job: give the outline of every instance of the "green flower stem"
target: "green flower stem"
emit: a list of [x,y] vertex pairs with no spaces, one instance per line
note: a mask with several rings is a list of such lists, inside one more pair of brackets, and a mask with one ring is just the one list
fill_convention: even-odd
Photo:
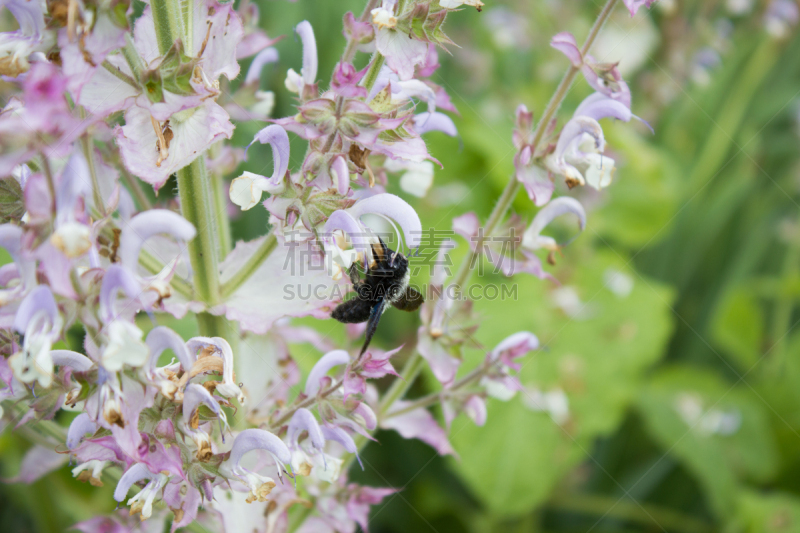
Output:
[[[139,264],[149,272],[152,274],[157,274],[163,270],[164,266],[161,262],[145,250],[141,250],[139,258]],[[191,285],[183,279],[178,277],[173,277],[169,285],[179,294],[190,300],[194,298],[194,291]]]
[[163,55],[171,48],[175,41],[181,34],[181,7],[178,1],[174,0],[153,0],[151,3],[151,10],[154,21],[155,30],[160,54]]
[[[140,56],[138,52],[135,48],[133,40],[130,33],[125,33],[125,45],[121,50],[124,58],[130,67],[133,74],[133,86],[137,88],[139,87],[137,81],[141,79],[141,73],[146,67],[144,61]],[[109,65],[112,67],[109,70],[116,75],[118,73],[127,77],[127,76],[120,72],[113,66],[113,65]]]
[[[194,288],[196,297],[209,309],[221,303],[218,259],[219,253],[217,224],[214,214],[211,185],[202,154],[193,162],[176,173],[183,217],[195,226],[198,235],[188,243],[189,254],[194,275]],[[238,333],[233,335],[225,317],[212,315],[208,313],[199,313],[197,317],[200,334],[206,336],[219,336],[225,338],[234,348],[234,343],[238,338]]]
[[369,93],[374,85],[381,69],[385,61],[385,57],[383,55],[376,51],[373,55],[369,69],[362,82],[368,93]]
[[[227,193],[226,182],[223,176],[217,173],[211,173],[212,191],[212,196],[216,218],[219,223],[217,227],[221,258],[225,258],[232,249],[232,243],[230,223],[227,211]],[[218,142],[211,146],[208,153],[210,158],[213,159],[218,156],[221,150],[222,143]]]
[[131,77],[124,73],[118,68],[111,64],[108,60],[104,60],[101,65],[110,73],[122,81],[126,83],[135,89],[139,89],[138,83]]
[[270,233],[256,251],[250,257],[244,265],[229,279],[221,286],[221,297],[224,300],[231,296],[260,266],[269,256],[273,252],[277,245],[277,240],[274,234]]
[[[88,134],[81,135],[81,146],[89,169],[92,186],[93,200],[96,208],[101,215],[105,215],[106,210],[100,189],[97,174],[94,156],[94,151],[92,147],[90,138]],[[82,119],[86,118],[86,110],[81,106],[80,109],[80,115]]]

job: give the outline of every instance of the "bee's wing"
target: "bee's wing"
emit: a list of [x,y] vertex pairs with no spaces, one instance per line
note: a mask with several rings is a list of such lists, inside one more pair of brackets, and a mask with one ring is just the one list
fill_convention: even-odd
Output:
[[378,324],[386,306],[386,298],[381,298],[379,302],[372,307],[367,325],[365,341],[361,351],[361,356],[366,351],[377,328]]
[[409,312],[416,311],[424,301],[423,296],[415,289],[409,286],[401,297],[393,303],[393,306],[398,309]]

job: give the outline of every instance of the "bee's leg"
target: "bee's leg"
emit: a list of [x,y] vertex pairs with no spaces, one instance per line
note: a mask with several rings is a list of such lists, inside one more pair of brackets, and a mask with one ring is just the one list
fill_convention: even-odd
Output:
[[373,306],[370,313],[366,331],[365,343],[364,344],[361,351],[361,356],[366,351],[377,328],[378,324],[387,304],[386,299],[381,299],[378,303]]

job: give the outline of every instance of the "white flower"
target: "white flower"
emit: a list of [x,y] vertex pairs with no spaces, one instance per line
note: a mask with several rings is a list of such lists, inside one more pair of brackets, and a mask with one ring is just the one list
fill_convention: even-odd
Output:
[[125,364],[134,367],[141,367],[147,359],[149,351],[146,345],[142,340],[143,332],[135,325],[124,320],[115,320],[108,325],[108,333],[109,341],[102,355],[103,366],[110,372],[120,371]]
[[371,10],[372,18],[372,22],[380,29],[386,28],[390,29],[394,29],[397,23],[397,19],[390,10],[389,10],[382,7]]

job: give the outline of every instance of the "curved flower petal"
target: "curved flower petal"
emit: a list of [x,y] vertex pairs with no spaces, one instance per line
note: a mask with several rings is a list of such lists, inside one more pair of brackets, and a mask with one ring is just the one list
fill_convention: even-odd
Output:
[[245,86],[252,83],[257,84],[259,83],[262,70],[265,65],[279,61],[279,55],[277,50],[273,47],[268,47],[257,54],[252,61],[245,78],[244,82]]
[[356,219],[368,214],[375,214],[387,217],[398,223],[403,230],[407,248],[414,249],[420,246],[422,235],[422,226],[419,217],[414,209],[406,202],[399,197],[389,193],[381,193],[359,201],[347,210]]
[[242,175],[232,180],[229,190],[229,197],[232,202],[240,207],[242,211],[248,210],[255,206],[261,200],[262,192],[267,192],[271,194],[278,194],[284,191],[284,184],[280,181],[276,186],[266,177],[245,170]]
[[219,394],[225,397],[236,397],[240,404],[244,405],[245,399],[241,390],[234,380],[234,365],[232,348],[226,340],[220,337],[195,337],[186,342],[186,346],[190,353],[195,354],[200,348],[213,348],[214,353],[223,359],[223,380],[215,389]]
[[78,372],[86,372],[93,366],[94,362],[83,354],[69,350],[51,350],[50,355],[55,366],[67,366]]
[[145,241],[156,234],[167,234],[181,241],[187,242],[196,236],[196,231],[193,225],[175,212],[159,209],[155,209],[140,214],[132,218],[128,223],[120,238],[119,256],[123,265],[130,270],[135,272],[137,267],[141,249]]
[[29,324],[36,314],[44,311],[50,321],[51,327],[59,321],[59,314],[54,297],[49,287],[42,285],[32,290],[21,303],[15,316],[14,323],[14,328],[20,333],[25,334]]
[[247,156],[247,151],[252,144],[257,141],[263,144],[269,144],[272,148],[274,169],[272,175],[269,179],[272,185],[275,186],[281,182],[288,169],[290,150],[288,134],[280,125],[274,124],[264,128],[257,133],[252,141],[247,147],[245,151],[245,160]]
[[452,137],[458,136],[457,129],[451,118],[445,114],[440,112],[425,112],[415,115],[413,121],[415,131],[421,135],[433,131],[440,131]]
[[288,465],[291,461],[291,453],[282,440],[275,435],[265,430],[259,429],[247,429],[238,434],[234,440],[229,459],[225,462],[229,464],[238,467],[243,456],[250,451],[257,449],[262,449],[268,451],[282,463]]
[[165,326],[158,326],[149,332],[145,341],[150,351],[148,362],[145,368],[147,372],[151,373],[155,371],[158,360],[164,350],[171,349],[179,361],[184,371],[189,371],[193,365],[194,361],[187,348],[181,336],[171,329]]
[[522,246],[530,250],[534,250],[542,248],[550,250],[557,249],[559,246],[553,238],[540,235],[545,227],[556,218],[565,214],[572,213],[578,217],[580,231],[584,230],[586,223],[586,214],[584,208],[578,201],[571,197],[563,196],[552,201],[539,211],[523,234]]
[[370,252],[370,238],[363,226],[348,212],[343,210],[333,212],[327,220],[323,229],[324,234],[331,239],[334,232],[340,230],[346,233],[349,237],[354,248],[366,258]]
[[611,117],[626,122],[630,121],[632,114],[630,109],[623,103],[599,92],[595,92],[584,99],[576,109],[573,116],[587,116],[597,121],[603,118]]
[[142,291],[139,283],[135,277],[124,267],[113,263],[108,269],[103,278],[100,294],[100,312],[106,322],[110,323],[117,318],[117,313],[115,313],[115,304],[119,291],[123,291],[126,296],[132,300],[136,300]]
[[319,359],[310,372],[307,379],[304,394],[309,397],[315,396],[319,390],[320,386],[320,381],[328,372],[332,368],[336,366],[349,364],[351,358],[346,350],[334,350],[327,353]]
[[298,438],[303,431],[307,432],[313,447],[320,451],[324,449],[325,439],[318,423],[315,417],[308,409],[300,408],[293,415],[287,431],[287,437],[291,445],[298,446]]
[[184,424],[189,427],[192,416],[194,412],[201,404],[205,405],[227,425],[227,419],[219,404],[208,391],[204,386],[194,383],[190,383],[186,388],[184,394],[182,419]]
[[66,441],[67,448],[71,450],[77,447],[80,443],[80,442],[87,433],[94,433],[97,429],[97,425],[86,412],[80,414],[73,420],[68,429]]
[[308,21],[302,21],[297,25],[295,30],[302,40],[303,46],[303,65],[301,73],[304,84],[309,85],[313,85],[316,81],[318,66],[317,49],[316,42],[312,26]]
[[526,354],[530,351],[538,349],[540,345],[537,337],[532,333],[523,331],[511,335],[499,343],[492,351],[489,356],[489,360],[494,362],[499,361],[508,366],[517,370],[519,369],[519,365],[513,362],[514,360]]
[[[428,410],[424,408],[418,408],[396,416],[391,416],[392,410],[381,423],[381,427],[387,429],[393,429],[406,439],[415,438],[421,440],[434,448],[441,455],[451,454],[456,455],[454,450],[448,440],[445,432],[439,425]],[[393,411],[399,411],[409,406],[412,402],[402,401],[395,402]]]
[[350,174],[346,163],[344,157],[338,155],[332,162],[330,170],[331,178],[335,181],[337,192],[344,197],[350,189]]
[[574,67],[579,68],[583,63],[583,58],[574,36],[569,32],[562,32],[555,35],[551,40],[550,46],[562,52],[570,61]]
[[0,247],[4,248],[9,254],[16,265],[24,287],[28,287],[35,283],[36,269],[34,261],[24,259],[22,253],[22,242],[23,232],[21,228],[12,224],[9,223],[0,225]]
[[554,153],[557,158],[562,159],[566,150],[573,142],[578,141],[582,138],[584,134],[590,135],[594,139],[596,150],[601,153],[605,148],[605,141],[602,128],[594,118],[582,115],[575,115],[563,128],[555,149]]
[[136,463],[127,470],[120,479],[114,491],[114,498],[117,502],[121,502],[125,499],[130,488],[136,483],[144,479],[153,479],[157,474],[150,472],[146,465],[142,463]]

